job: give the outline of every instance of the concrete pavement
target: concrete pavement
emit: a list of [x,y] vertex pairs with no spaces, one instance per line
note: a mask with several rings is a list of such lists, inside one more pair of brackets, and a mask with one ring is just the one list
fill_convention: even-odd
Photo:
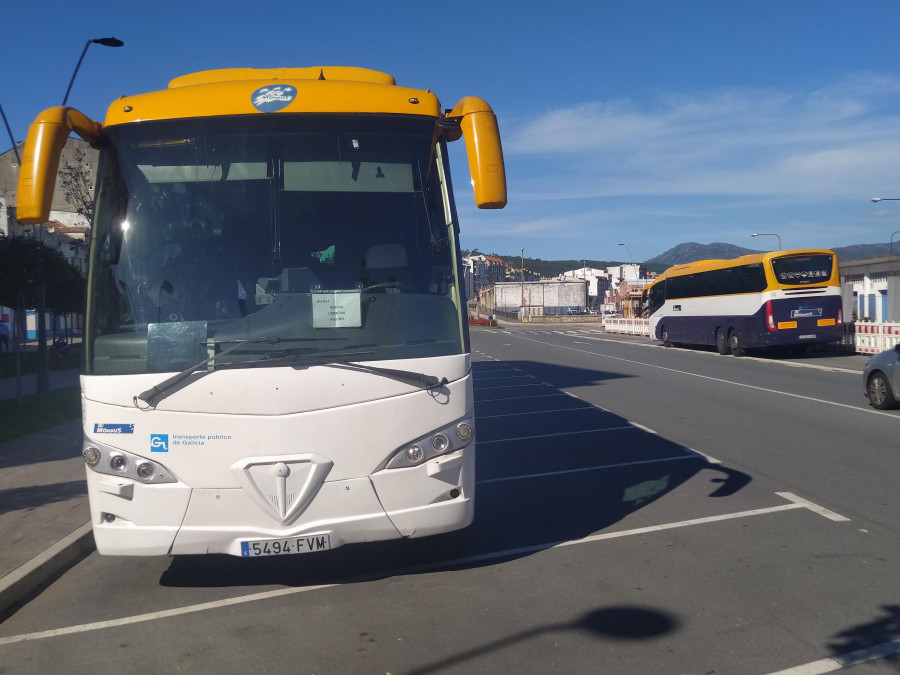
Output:
[[[12,607],[30,598],[38,590],[94,548],[83,463],[81,459],[81,423],[79,419],[0,444],[0,618]],[[50,385],[55,388],[78,385],[78,371],[53,371]],[[15,378],[0,379],[0,399],[13,399],[17,396]],[[35,392],[36,376],[22,376],[22,396]]]

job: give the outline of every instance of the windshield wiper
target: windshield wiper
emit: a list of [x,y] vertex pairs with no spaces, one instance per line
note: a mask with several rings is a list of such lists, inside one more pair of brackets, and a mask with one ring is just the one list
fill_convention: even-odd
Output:
[[381,375],[395,379],[413,382],[420,385],[426,389],[431,389],[438,386],[443,386],[449,383],[449,380],[445,377],[438,378],[437,376],[401,369],[386,368],[356,363],[329,363],[325,366],[353,370],[359,370]]
[[[236,341],[233,345],[186,369],[134,397],[133,402],[135,407],[139,407],[138,401],[142,401],[153,407],[152,399],[161,395],[188,376],[217,359],[231,352],[252,344],[266,344],[271,345],[286,342],[319,341],[315,338],[282,338],[269,336],[253,339]],[[215,342],[208,341],[213,347]]]

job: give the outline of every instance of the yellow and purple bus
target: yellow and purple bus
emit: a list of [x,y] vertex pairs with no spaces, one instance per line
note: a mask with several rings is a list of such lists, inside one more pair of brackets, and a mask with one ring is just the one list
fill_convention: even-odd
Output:
[[798,249],[749,255],[729,260],[704,260],[669,268],[644,290],[645,310],[650,322],[650,334],[665,345],[714,345],[720,354],[742,355],[745,350],[781,347],[801,349],[808,345],[841,340],[843,319],[837,256],[832,251],[824,249]]

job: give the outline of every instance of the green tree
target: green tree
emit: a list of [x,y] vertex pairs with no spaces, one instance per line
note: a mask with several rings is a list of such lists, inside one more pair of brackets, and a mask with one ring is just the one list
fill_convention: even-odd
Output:
[[44,314],[47,309],[57,313],[79,312],[83,310],[84,303],[85,281],[84,276],[68,263],[63,254],[35,240],[21,237],[0,237],[0,305],[18,308],[36,307],[38,315],[38,344],[39,354],[38,377],[38,393],[49,392],[49,381],[46,344],[47,338]]

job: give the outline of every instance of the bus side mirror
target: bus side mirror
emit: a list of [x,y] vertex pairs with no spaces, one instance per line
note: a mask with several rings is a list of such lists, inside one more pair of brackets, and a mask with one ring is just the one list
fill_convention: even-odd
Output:
[[[453,118],[458,118],[462,135],[465,139],[470,171],[472,178],[476,205],[483,209],[497,209],[505,207],[507,203],[507,191],[505,169],[497,119],[489,105],[478,97],[464,97],[447,116]],[[451,135],[451,140],[458,138]]]
[[75,133],[93,144],[99,141],[101,125],[71,107],[53,107],[39,114],[29,129],[23,154],[18,186],[17,205],[17,220],[29,224],[40,224],[48,221],[62,151],[71,133]]

